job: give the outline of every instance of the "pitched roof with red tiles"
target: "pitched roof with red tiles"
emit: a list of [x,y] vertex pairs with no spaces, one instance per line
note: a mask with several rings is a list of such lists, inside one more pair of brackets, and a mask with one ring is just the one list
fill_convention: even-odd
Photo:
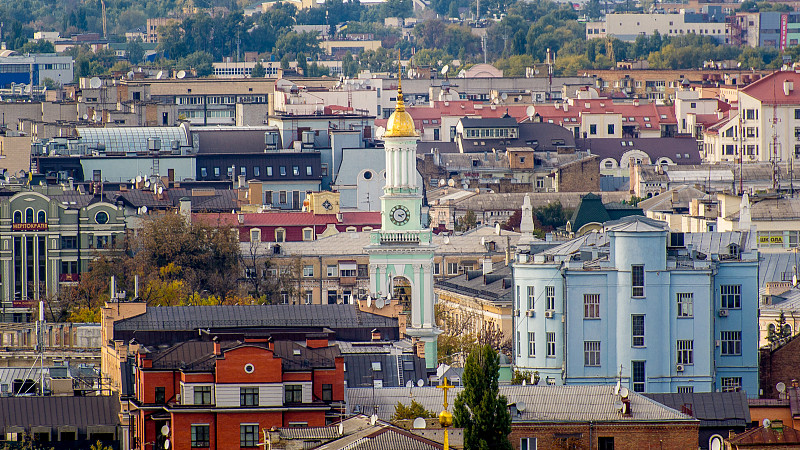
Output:
[[[500,118],[507,113],[518,121],[527,118],[527,105],[488,105],[470,100],[447,101],[435,101],[433,105],[407,106],[406,110],[412,117],[416,129],[421,131],[430,126],[439,127],[442,117]],[[385,127],[387,119],[376,119],[374,125]]]
[[795,71],[777,71],[756,81],[741,89],[740,92],[760,101],[763,104],[789,105],[796,104],[800,104],[800,73]]
[[[380,226],[381,221],[380,212],[374,211],[358,211],[342,212],[342,221],[339,221],[336,214],[314,214],[310,212],[291,211],[293,212],[267,211],[269,212],[233,214],[229,213],[213,214],[192,214],[193,220],[209,225],[216,226],[303,226],[335,224],[344,225],[369,225]],[[241,223],[238,216],[241,216]]]
[[580,123],[582,115],[589,114],[620,114],[623,119],[623,126],[635,124],[642,130],[658,130],[662,124],[677,124],[675,112],[672,107],[665,105],[658,105],[652,102],[615,102],[605,98],[599,99],[571,99],[567,104],[555,103],[534,106],[535,114],[539,115],[543,122],[550,122],[561,125]]

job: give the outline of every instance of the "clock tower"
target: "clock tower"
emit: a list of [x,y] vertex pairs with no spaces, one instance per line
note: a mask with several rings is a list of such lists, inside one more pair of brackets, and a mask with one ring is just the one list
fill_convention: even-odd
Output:
[[373,295],[398,301],[404,306],[403,313],[410,315],[405,334],[424,343],[426,366],[431,369],[437,367],[437,337],[439,333],[434,317],[433,268],[434,247],[430,229],[423,229],[421,216],[422,200],[422,187],[417,183],[416,152],[418,138],[411,115],[405,111],[401,83],[401,73],[398,73],[398,88],[396,109],[388,120],[384,136],[386,179],[381,199],[381,230],[371,232],[370,244],[365,248],[370,257],[370,289]]

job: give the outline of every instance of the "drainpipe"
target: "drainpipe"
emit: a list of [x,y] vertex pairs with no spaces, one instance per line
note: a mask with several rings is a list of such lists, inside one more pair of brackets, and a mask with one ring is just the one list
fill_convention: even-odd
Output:
[[567,307],[568,303],[567,298],[567,289],[566,268],[566,264],[562,260],[560,269],[563,282],[563,295],[562,299],[563,309],[563,313],[562,317],[563,325],[564,342],[562,346],[563,359],[562,366],[562,382],[566,379],[567,375],[567,363],[566,365],[567,347],[566,343],[567,341]]

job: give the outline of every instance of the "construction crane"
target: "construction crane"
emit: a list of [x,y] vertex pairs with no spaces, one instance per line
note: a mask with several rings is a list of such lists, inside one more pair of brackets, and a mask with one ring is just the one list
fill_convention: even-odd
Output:
[[102,26],[103,38],[106,39],[107,37],[107,22],[106,5],[105,0],[101,0],[102,16]]

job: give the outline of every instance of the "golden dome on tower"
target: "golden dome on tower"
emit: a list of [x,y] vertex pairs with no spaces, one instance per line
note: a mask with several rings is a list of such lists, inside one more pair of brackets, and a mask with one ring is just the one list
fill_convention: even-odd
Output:
[[418,136],[415,130],[413,119],[409,113],[405,111],[401,82],[402,75],[398,71],[398,83],[397,100],[395,112],[392,113],[388,120],[384,137],[414,137]]

